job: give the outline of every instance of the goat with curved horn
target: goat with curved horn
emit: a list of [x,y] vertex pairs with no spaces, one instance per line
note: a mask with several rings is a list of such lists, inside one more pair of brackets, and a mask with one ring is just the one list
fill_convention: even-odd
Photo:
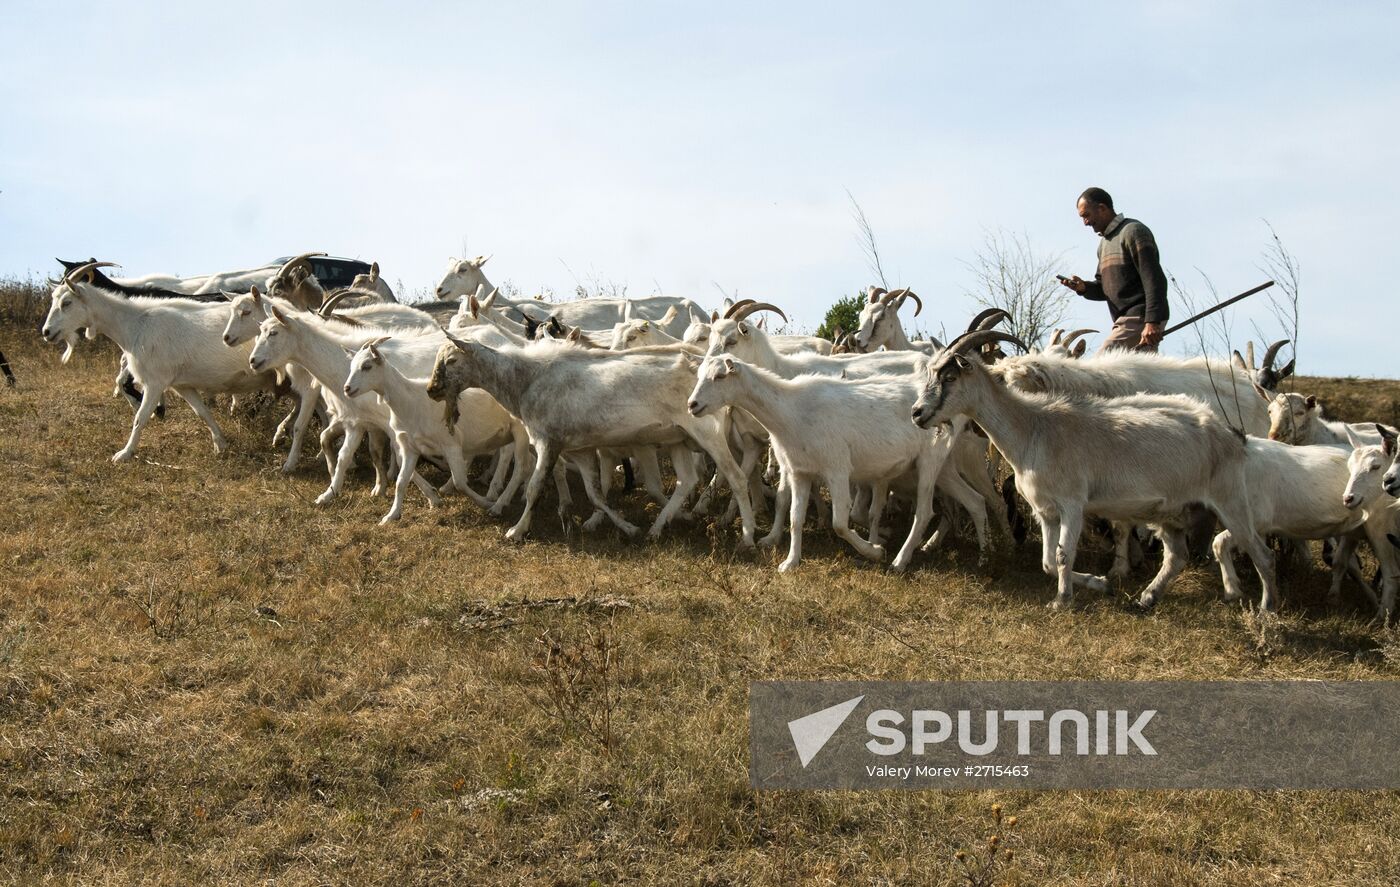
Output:
[[1100,330],[1084,328],[1086,329],[1078,329],[1071,332],[1060,342],[1067,349],[1073,346],[1075,342],[1079,337],[1090,334],[1098,334]]
[[329,255],[324,252],[311,252],[298,255],[284,263],[277,273],[276,277],[283,277],[290,274],[295,270],[304,267],[308,274],[312,274],[312,268],[310,264],[309,259],[313,257],[323,257]]
[[1261,369],[1271,369],[1279,351],[1283,346],[1289,344],[1290,339],[1283,339],[1270,344],[1262,359]]
[[320,307],[317,312],[321,317],[329,317],[334,308],[342,301],[352,295],[352,290],[348,288],[340,288],[330,293]]
[[738,310],[748,305],[756,304],[755,300],[751,299],[742,299],[731,304],[725,310],[721,317],[728,319],[733,318]]
[[750,300],[745,300],[735,306],[737,310],[731,309],[730,319],[742,320],[759,311],[770,311],[781,317],[785,323],[789,320],[781,309],[771,303],[761,302],[754,302]]
[[102,261],[90,261],[73,269],[65,275],[63,283],[70,283],[78,282],[78,277],[86,275],[90,281],[93,270],[98,268],[107,267],[117,267],[119,263]]
[[1011,314],[1004,309],[998,308],[988,308],[975,315],[967,328],[967,332],[987,330],[1004,320],[1011,318]]
[[962,334],[949,343],[946,350],[958,353],[965,353],[971,349],[995,342],[1008,342],[1015,345],[1024,352],[1028,352],[1029,348],[1021,339],[1009,333],[999,330],[985,330],[975,329]]
[[883,299],[886,303],[893,302],[896,298],[900,299],[901,304],[904,299],[912,299],[915,304],[915,317],[922,313],[922,301],[912,290],[906,287],[896,290],[885,295]]

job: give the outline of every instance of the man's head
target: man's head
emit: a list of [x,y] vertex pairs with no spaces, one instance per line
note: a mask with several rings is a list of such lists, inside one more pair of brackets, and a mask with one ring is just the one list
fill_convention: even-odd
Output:
[[1115,217],[1116,213],[1111,196],[1103,188],[1091,187],[1083,192],[1078,199],[1077,206],[1078,215],[1086,226],[1090,227],[1097,233],[1102,235]]

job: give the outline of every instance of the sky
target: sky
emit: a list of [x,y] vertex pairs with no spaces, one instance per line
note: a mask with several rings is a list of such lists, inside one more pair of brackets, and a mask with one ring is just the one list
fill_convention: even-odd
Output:
[[[1388,325],[1370,319],[1392,303],[1390,214],[1400,203],[1400,8],[1392,4],[1186,2],[1106,3],[372,3],[105,4],[5,2],[0,95],[0,275],[53,274],[55,256],[119,261],[125,274],[198,274],[256,266],[276,256],[315,250],[376,261],[401,294],[429,293],[453,256],[491,254],[487,276],[529,292],[571,293],[578,284],[686,296],[711,307],[727,292],[781,304],[798,327],[815,328],[831,303],[874,282],[852,215],[851,194],[871,221],[890,285],[909,285],[924,299],[923,330],[958,330],[975,311],[971,262],[990,231],[1023,235],[1041,255],[1061,255],[1062,273],[1093,276],[1097,237],[1075,217],[1074,199],[1090,184],[1110,190],[1119,209],[1153,229],[1166,267],[1205,304],[1208,277],[1222,298],[1267,280],[1261,264],[1271,225],[1300,266],[1300,373],[1396,377]],[[1228,312],[1230,344],[1286,335],[1264,295]],[[1066,323],[1107,330],[1105,306],[1075,299]],[[1189,333],[1169,338],[1167,351],[1199,352],[1202,339]],[[1207,337],[1213,351],[1226,348],[1219,325]],[[1191,314],[1174,291],[1173,319]]]

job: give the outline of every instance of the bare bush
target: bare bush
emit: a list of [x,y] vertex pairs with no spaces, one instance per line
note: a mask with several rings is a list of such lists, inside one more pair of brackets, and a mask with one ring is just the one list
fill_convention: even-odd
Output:
[[974,276],[976,289],[969,293],[980,306],[1002,308],[1012,315],[1007,322],[1009,332],[1032,346],[1043,347],[1046,334],[1062,322],[1069,305],[1069,291],[1056,281],[1055,275],[1064,261],[1065,252],[1043,253],[1035,250],[1026,234],[998,230],[985,232],[982,246],[971,261],[965,263]]

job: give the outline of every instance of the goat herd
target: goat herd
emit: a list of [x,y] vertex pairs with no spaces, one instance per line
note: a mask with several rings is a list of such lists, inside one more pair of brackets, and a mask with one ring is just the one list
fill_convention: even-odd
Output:
[[[346,290],[325,293],[305,253],[280,266],[197,279],[109,279],[99,262],[68,263],[53,287],[43,337],[66,345],[65,362],[80,336],[106,335],[124,352],[118,384],[137,409],[129,438],[112,461],[132,459],[144,426],[172,389],[207,423],[219,452],[227,443],[203,395],[268,390],[296,395],[297,405],[273,438],[291,437],[283,471],[295,470],[312,417],[321,417],[320,443],[331,480],[318,505],[339,496],[362,440],[368,440],[377,496],[393,486],[393,503],[381,523],[399,519],[411,484],[435,507],[452,487],[499,517],[524,487],[524,509],[504,536],[516,542],[527,534],[546,479],[556,486],[561,513],[571,505],[566,467],[577,472],[594,510],[584,529],[609,521],[630,536],[639,530],[608,504],[609,488],[620,464],[662,505],[648,533],[655,538],[679,515],[705,513],[724,486],[731,492],[725,524],[738,514],[742,546],[778,544],[786,527],[791,545],[780,571],[798,566],[809,496],[820,487],[828,489],[830,528],[870,561],[885,560],[881,520],[901,505],[913,520],[890,566],[907,569],[940,501],[942,521],[921,548],[927,551],[947,535],[954,503],[970,515],[983,561],[988,553],[988,519],[1007,534],[1006,513],[989,458],[1009,464],[1018,490],[1041,525],[1043,570],[1058,580],[1055,609],[1071,605],[1075,584],[1099,590],[1126,574],[1132,527],[1147,526],[1162,540],[1162,565],[1138,601],[1150,608],[1184,565],[1187,518],[1207,508],[1223,527],[1213,542],[1228,600],[1242,596],[1231,553],[1243,547],[1260,577],[1264,609],[1278,605],[1273,552],[1264,537],[1333,540],[1332,595],[1351,572],[1387,619],[1394,611],[1400,556],[1394,547],[1400,480],[1394,428],[1327,421],[1314,398],[1275,390],[1294,365],[1273,369],[1281,341],[1270,348],[1258,370],[1236,352],[1230,360],[1113,352],[1083,359],[1071,336],[1037,352],[997,327],[1007,313],[984,311],[951,343],[909,341],[897,314],[916,294],[870,287],[857,329],[837,345],[815,337],[770,335],[751,316],[777,307],[744,299],[711,314],[683,298],[511,300],[492,287],[482,271],[486,259],[453,260],[431,303],[399,305],[375,268]],[[1111,520],[1117,541],[1113,569],[1104,577],[1074,571],[1076,545],[1087,515]],[[1364,539],[1381,565],[1380,599],[1361,575],[1354,547]],[[452,478],[438,490],[417,472],[423,458],[447,469]],[[755,513],[772,498],[772,529],[756,541]],[[676,478],[668,494],[659,464],[664,452]],[[479,480],[469,474],[476,456],[490,460]]]

